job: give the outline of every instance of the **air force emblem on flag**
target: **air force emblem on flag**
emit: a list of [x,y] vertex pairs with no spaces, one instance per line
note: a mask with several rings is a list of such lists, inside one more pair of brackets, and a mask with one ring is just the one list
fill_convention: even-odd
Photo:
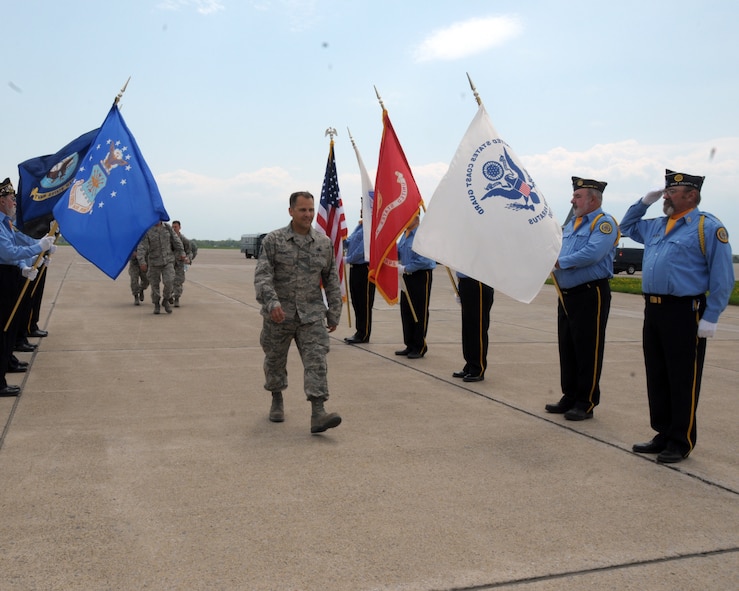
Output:
[[[108,149],[103,159],[93,165],[88,179],[75,180],[70,190],[69,197],[69,208],[79,213],[84,214],[90,213],[98,195],[106,186],[112,172],[119,166],[124,166],[126,171],[130,171],[128,160],[129,156],[125,155],[127,147],[120,147],[121,141],[108,140]],[[93,161],[96,156],[93,154],[102,148],[99,144],[89,155],[88,161]],[[115,188],[105,194],[113,199],[117,194]],[[122,186],[126,184],[125,176],[121,175],[119,182]],[[84,163],[78,171],[84,176],[86,170]],[[99,206],[105,204],[101,202]]]
[[[506,199],[505,208],[515,211],[536,213],[529,219],[529,223],[535,223],[544,217],[552,215],[545,201],[540,195],[535,184],[524,168],[518,164],[509,152],[505,143],[499,139],[493,139],[485,142],[475,150],[470,158],[467,168],[466,182],[469,200],[480,216],[486,212],[481,202],[493,198]],[[492,158],[488,160],[483,157]]]

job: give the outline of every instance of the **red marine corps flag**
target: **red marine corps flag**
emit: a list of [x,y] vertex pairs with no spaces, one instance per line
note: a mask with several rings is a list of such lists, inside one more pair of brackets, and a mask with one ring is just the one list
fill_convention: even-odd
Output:
[[423,201],[403,151],[389,119],[387,111],[383,108],[383,134],[380,149],[373,204],[370,246],[369,273],[370,281],[376,284],[377,289],[390,305],[398,302],[398,271],[397,240],[411,222],[423,205]]
[[343,242],[346,238],[348,233],[338,182],[334,154],[334,146],[333,135],[337,132],[331,127],[326,133],[331,135],[329,155],[326,168],[317,215],[317,229],[327,235],[331,240],[334,250],[334,255],[343,299],[347,298],[344,282],[343,247]]

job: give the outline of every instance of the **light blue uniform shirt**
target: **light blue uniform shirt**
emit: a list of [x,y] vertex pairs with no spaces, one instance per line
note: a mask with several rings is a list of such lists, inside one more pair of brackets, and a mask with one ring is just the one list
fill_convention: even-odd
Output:
[[41,253],[41,247],[38,240],[32,238],[24,234],[10,229],[8,222],[10,218],[3,214],[0,223],[0,264],[9,265],[15,265],[21,267],[26,266],[25,260],[33,257]]
[[436,266],[436,262],[413,251],[412,248],[413,242],[417,228],[407,235],[403,234],[398,245],[398,255],[400,263],[405,267],[405,273],[411,273],[421,270],[433,270]]
[[[642,219],[648,208],[640,199],[626,213],[621,225],[624,234],[645,246],[642,273],[642,291],[646,294],[670,295],[680,297],[701,295],[708,292],[703,318],[709,322],[716,323],[727,304],[735,283],[731,248],[726,230],[720,221],[712,215],[695,209],[676,221],[671,231],[665,236],[667,216],[651,219]],[[704,215],[705,256],[700,246],[699,224],[701,215]]]
[[[553,271],[559,285],[562,289],[568,289],[586,283],[603,279],[609,279],[613,277],[613,261],[618,240],[618,225],[613,217],[599,208],[581,217],[582,221],[576,230],[574,227],[575,217],[573,217],[563,230],[562,245],[558,260],[560,268]],[[592,229],[593,222],[600,214],[604,214],[597,221]]]
[[363,224],[359,224],[356,228],[346,240],[345,243],[347,248],[346,257],[346,264],[363,264],[368,262],[365,258],[364,251]]

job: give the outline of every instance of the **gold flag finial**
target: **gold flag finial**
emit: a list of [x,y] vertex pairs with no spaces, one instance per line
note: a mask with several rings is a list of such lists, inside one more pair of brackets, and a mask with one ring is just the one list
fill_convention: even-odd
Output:
[[338,134],[335,128],[332,127],[328,127],[325,132],[325,136],[330,136],[330,141],[333,142],[333,140],[334,136],[338,135]]
[[470,76],[468,72],[467,74],[468,80],[473,93],[478,105],[482,106],[482,101],[473,82],[472,81]]
[[373,86],[374,89],[378,100],[383,111],[385,111],[385,107],[382,99],[380,95],[378,90],[377,90],[376,86]]
[[124,93],[131,78],[130,75],[129,77],[125,83],[116,97],[114,103],[117,105],[122,97],[123,93]]

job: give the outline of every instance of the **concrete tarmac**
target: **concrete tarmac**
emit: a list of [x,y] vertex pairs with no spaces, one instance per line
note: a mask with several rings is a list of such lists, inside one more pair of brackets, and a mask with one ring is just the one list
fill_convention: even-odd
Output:
[[399,310],[377,299],[370,344],[351,346],[341,340],[353,334],[344,309],[342,325],[331,336],[328,410],[342,414],[342,425],[321,435],[310,435],[310,407],[302,391],[302,368],[296,348],[290,351],[285,423],[269,423],[259,338],[261,319],[252,284],[255,262],[234,251],[201,250],[187,276],[181,308],[155,316],[148,292],[142,306],[134,307],[126,271],[114,282],[68,247],[60,247],[48,271],[41,323],[49,332],[34,354],[17,354],[32,363],[28,374],[7,374],[24,389],[18,398],[1,398],[0,590],[283,590],[318,591],[605,590],[701,591],[739,589],[739,396],[739,308],[729,306],[708,346],[698,418],[698,443],[691,457],[677,465],[661,465],[630,450],[633,443],[651,439],[641,344],[642,298],[614,293],[607,333],[601,402],[592,421],[574,422],[544,412],[544,404],[560,399],[555,289],[547,285],[529,306],[497,293],[493,307],[488,371],[484,382],[464,383],[450,375],[461,368],[460,315],[445,268],[436,269],[432,288],[428,354],[414,361],[393,354],[403,346]]

